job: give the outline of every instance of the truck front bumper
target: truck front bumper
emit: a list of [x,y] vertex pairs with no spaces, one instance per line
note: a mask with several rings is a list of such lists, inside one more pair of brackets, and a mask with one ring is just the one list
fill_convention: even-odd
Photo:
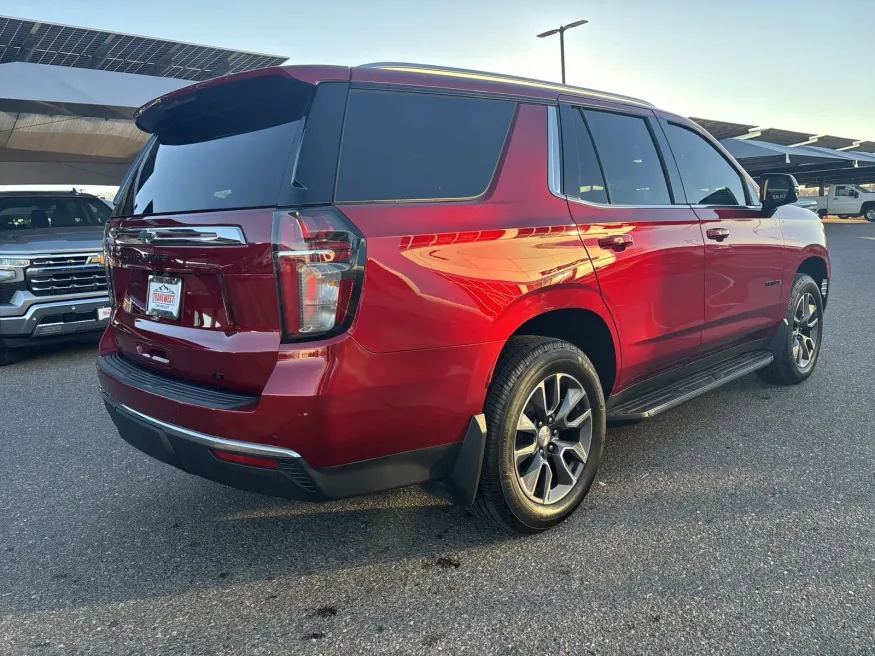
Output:
[[0,338],[6,346],[23,346],[28,344],[90,332],[104,331],[109,322],[109,318],[100,319],[98,310],[111,307],[108,296],[95,297],[62,301],[48,301],[31,304],[25,313],[19,316],[0,316]]

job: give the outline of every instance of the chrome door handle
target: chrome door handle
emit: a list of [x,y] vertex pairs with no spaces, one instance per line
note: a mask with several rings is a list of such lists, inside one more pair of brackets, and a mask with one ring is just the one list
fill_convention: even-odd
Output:
[[612,235],[614,236],[603,237],[598,239],[599,246],[603,248],[609,248],[615,251],[622,251],[633,245],[633,238],[629,235]]
[[728,229],[724,228],[711,228],[706,231],[706,236],[710,239],[715,240],[721,242],[726,239],[729,235]]

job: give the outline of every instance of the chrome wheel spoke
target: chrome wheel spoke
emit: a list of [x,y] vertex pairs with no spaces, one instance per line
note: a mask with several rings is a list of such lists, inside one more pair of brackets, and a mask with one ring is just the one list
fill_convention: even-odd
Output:
[[584,465],[587,461],[588,455],[586,450],[582,443],[578,441],[574,442],[560,441],[556,443],[560,450],[560,454],[564,455],[564,453],[569,452]]
[[517,467],[527,458],[538,452],[538,445],[537,440],[534,440],[531,445],[518,448],[515,450],[514,455],[515,463]]
[[520,480],[526,492],[533,497],[535,496],[535,490],[542,470],[546,463],[540,454],[536,454],[534,458],[527,469],[526,473],[520,476]]
[[552,469],[545,460],[544,472],[543,494],[542,501],[544,504],[548,504],[554,499],[551,499],[551,489],[553,477],[552,473]]
[[573,471],[561,452],[560,452],[551,456],[551,461],[556,471],[556,478],[559,485],[573,485],[576,481],[578,477]]
[[582,388],[569,387],[556,413],[556,421],[558,428],[563,429],[576,427],[583,422],[588,411],[569,422],[568,417],[587,396]]
[[542,381],[535,389],[530,397],[529,402],[535,411],[541,421],[545,421],[548,415],[548,407],[547,392],[545,382],[547,381]]
[[517,427],[517,431],[530,433],[534,434],[537,432],[537,428],[528,416],[523,412],[520,417],[518,421]]

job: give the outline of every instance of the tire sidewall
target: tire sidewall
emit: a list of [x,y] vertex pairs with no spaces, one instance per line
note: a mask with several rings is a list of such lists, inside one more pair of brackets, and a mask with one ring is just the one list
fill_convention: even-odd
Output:
[[[796,382],[804,381],[812,374],[816,367],[822,348],[824,333],[823,321],[824,317],[823,306],[819,288],[814,280],[807,276],[798,278],[794,285],[786,317],[789,326],[787,330],[785,349],[782,357],[785,359],[784,366]],[[793,341],[793,324],[795,312],[801,295],[807,292],[812,293],[817,308],[819,329],[818,340],[815,349],[814,359],[806,370],[802,371],[797,365],[792,353]]]
[[[604,443],[606,413],[602,390],[591,365],[577,349],[570,347],[549,352],[538,357],[513,385],[513,391],[495,428],[499,446],[499,473],[503,495],[514,517],[528,528],[536,530],[548,528],[560,522],[573,512],[582,501],[592,484],[596,475]],[[543,506],[530,500],[522,489],[515,471],[514,454],[517,421],[530,394],[536,385],[548,376],[556,373],[565,373],[573,376],[583,385],[591,405],[593,430],[590,450],[584,470],[574,490],[558,503],[548,506]]]
[[875,205],[867,209],[863,216],[867,221],[871,222],[875,222]]

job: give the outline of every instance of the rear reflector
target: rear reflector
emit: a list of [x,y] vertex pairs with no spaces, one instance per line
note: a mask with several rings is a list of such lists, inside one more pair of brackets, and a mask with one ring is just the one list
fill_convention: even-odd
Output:
[[278,461],[270,458],[259,457],[236,453],[218,450],[213,450],[213,454],[219,459],[227,462],[262,468],[273,469],[278,469]]
[[351,322],[363,278],[364,244],[360,234],[336,208],[323,208],[277,212],[275,220],[275,243],[276,267],[282,311],[284,337],[288,341],[330,336],[346,330]]

